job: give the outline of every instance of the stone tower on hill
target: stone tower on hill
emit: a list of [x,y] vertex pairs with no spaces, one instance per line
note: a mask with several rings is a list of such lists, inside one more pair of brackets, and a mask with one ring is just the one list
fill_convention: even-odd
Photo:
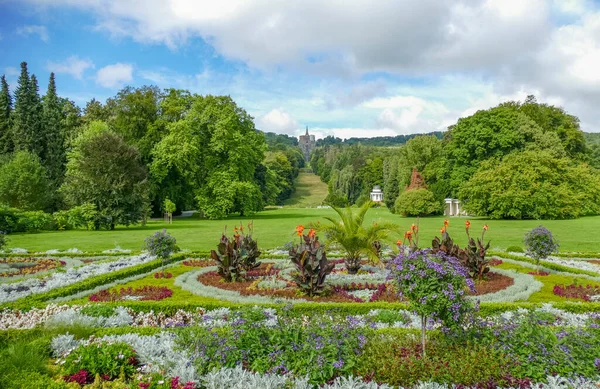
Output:
[[299,145],[304,155],[305,160],[307,164],[310,162],[310,156],[316,145],[315,135],[309,135],[308,128],[307,126],[305,135],[299,135]]

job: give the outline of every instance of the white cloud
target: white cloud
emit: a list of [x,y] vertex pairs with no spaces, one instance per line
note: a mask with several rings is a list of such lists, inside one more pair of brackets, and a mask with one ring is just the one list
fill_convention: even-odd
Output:
[[121,87],[125,84],[133,80],[132,72],[133,74],[133,67],[131,64],[123,63],[117,63],[115,64],[109,65],[102,68],[97,72],[96,81],[98,84],[106,88],[111,88],[113,89]]
[[49,38],[48,32],[46,27],[41,25],[25,25],[18,28],[16,32],[20,35],[26,36],[33,35],[38,35],[42,41],[47,42]]
[[257,128],[266,132],[272,132],[293,135],[297,135],[299,128],[297,121],[289,114],[281,109],[273,109],[261,117],[257,121]]
[[71,56],[62,62],[57,62],[49,61],[47,64],[47,69],[52,72],[57,73],[64,73],[69,74],[75,78],[81,80],[85,71],[90,68],[94,68],[93,62],[89,59],[81,59],[77,56]]

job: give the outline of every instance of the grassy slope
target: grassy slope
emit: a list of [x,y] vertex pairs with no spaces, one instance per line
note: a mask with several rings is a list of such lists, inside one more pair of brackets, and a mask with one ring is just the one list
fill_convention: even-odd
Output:
[[[118,245],[122,248],[138,250],[142,247],[144,238],[157,230],[165,228],[176,237],[180,247],[195,250],[208,251],[216,245],[225,225],[232,231],[234,225],[254,221],[255,233],[261,248],[265,249],[279,247],[295,239],[294,229],[297,224],[307,225],[311,222],[324,221],[322,216],[334,216],[334,211],[330,209],[310,209],[284,208],[261,212],[251,217],[242,218],[234,216],[224,220],[202,220],[195,218],[175,219],[171,226],[159,221],[153,221],[142,227],[120,227],[113,231],[89,231],[83,230],[46,232],[34,234],[10,234],[9,247],[19,247],[31,250],[66,249],[76,247],[86,251],[95,251],[109,249]],[[600,217],[588,217],[572,220],[546,221],[515,221],[472,219],[472,232],[480,231],[483,224],[487,223],[490,229],[485,237],[491,239],[493,248],[505,248],[512,245],[522,246],[523,235],[529,230],[541,224],[550,229],[560,242],[562,251],[579,251],[598,252],[596,231],[600,231]],[[420,247],[428,247],[435,234],[439,235],[439,230],[443,223],[444,217],[421,218],[420,225]],[[376,220],[387,220],[399,224],[401,231],[408,229],[415,219],[391,214],[386,208],[371,209],[367,215],[367,223]],[[450,218],[450,232],[457,243],[463,245],[467,242],[464,230],[464,218]],[[392,236],[392,242],[401,237],[399,233]]]
[[295,184],[296,190],[289,199],[284,202],[284,206],[294,208],[310,208],[322,205],[328,193],[328,189],[327,184],[323,183],[318,176],[312,173],[300,172]]

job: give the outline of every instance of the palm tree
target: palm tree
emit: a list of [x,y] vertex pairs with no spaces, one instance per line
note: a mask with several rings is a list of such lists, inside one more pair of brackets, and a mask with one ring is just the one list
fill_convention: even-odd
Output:
[[377,245],[372,243],[386,239],[390,231],[398,229],[395,224],[387,222],[373,222],[373,224],[367,227],[363,226],[364,218],[366,213],[372,206],[372,202],[368,200],[355,214],[350,207],[343,208],[332,207],[339,216],[339,220],[329,217],[324,218],[330,222],[330,224],[320,226],[318,230],[324,232],[330,243],[336,243],[340,245],[347,254],[344,260],[349,274],[356,274],[361,266],[360,260],[361,254],[365,254],[371,259],[379,262]]

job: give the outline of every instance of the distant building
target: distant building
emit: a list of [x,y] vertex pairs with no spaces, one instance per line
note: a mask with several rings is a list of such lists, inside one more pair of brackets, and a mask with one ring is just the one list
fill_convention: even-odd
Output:
[[299,135],[299,145],[304,155],[306,163],[310,163],[310,156],[316,145],[315,135],[309,135],[308,128],[307,126],[305,135]]
[[380,187],[381,186],[375,185],[370,193],[370,197],[371,201],[378,202],[382,202],[383,200],[383,193]]

